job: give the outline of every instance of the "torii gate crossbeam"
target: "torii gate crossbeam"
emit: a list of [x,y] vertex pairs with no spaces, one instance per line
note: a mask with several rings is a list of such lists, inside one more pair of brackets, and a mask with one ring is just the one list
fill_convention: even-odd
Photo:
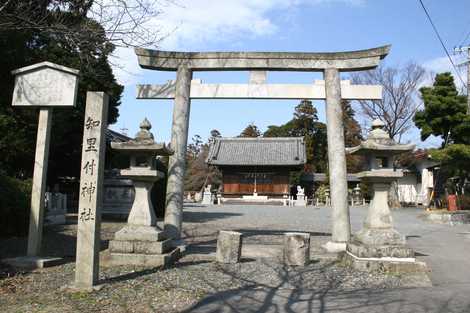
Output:
[[[312,85],[304,84],[270,84],[260,83],[238,84],[206,84],[197,79],[191,80],[190,99],[261,99],[270,100],[274,99],[278,100],[301,99],[322,100],[326,100],[325,87],[325,82],[322,80],[316,80]],[[348,80],[341,81],[341,93],[342,99],[351,100],[382,100],[382,86],[374,85],[351,85]],[[165,84],[147,85],[137,85],[137,99],[175,99],[176,81],[169,81]]]

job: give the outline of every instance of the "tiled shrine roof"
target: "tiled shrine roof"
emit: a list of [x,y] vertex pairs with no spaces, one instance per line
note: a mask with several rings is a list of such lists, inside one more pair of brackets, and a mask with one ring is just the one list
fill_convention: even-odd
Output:
[[131,138],[126,135],[123,134],[112,130],[111,129],[107,129],[106,132],[106,140],[109,142],[125,142],[131,140]]
[[299,166],[306,163],[306,157],[305,144],[302,137],[287,137],[265,138],[257,137],[259,138],[216,138],[210,148],[206,163],[213,165],[255,166]]

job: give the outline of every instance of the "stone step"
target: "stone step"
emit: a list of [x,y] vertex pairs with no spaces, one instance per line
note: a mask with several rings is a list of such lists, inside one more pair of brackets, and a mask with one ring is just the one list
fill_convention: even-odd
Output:
[[158,266],[166,266],[171,264],[175,261],[180,257],[180,252],[179,248],[175,248],[175,249],[167,253],[163,254],[149,254],[127,253],[117,253],[111,252],[104,258],[102,262],[103,266],[119,266],[124,265],[147,266],[155,267]]
[[125,253],[148,254],[163,254],[169,251],[172,247],[171,243],[171,239],[167,239],[162,241],[143,241],[121,240],[111,240],[109,243],[109,250],[113,253]]
[[163,231],[159,230],[154,226],[143,226],[131,225],[127,225],[116,233],[115,234],[114,240],[127,241],[152,241],[156,242],[163,241],[165,238]]
[[394,273],[398,274],[417,273],[427,273],[430,271],[425,262],[419,261],[398,261],[382,260],[362,258],[358,258],[354,256],[349,253],[344,253],[341,255],[341,259],[344,264],[353,268],[360,271],[375,272]]
[[384,257],[399,258],[414,258],[415,254],[413,250],[409,247],[404,245],[389,245],[377,246],[363,245],[355,243],[348,243],[347,247],[347,251],[353,255],[360,258],[380,258]]
[[67,260],[63,258],[59,257],[50,257],[28,256],[21,256],[23,257],[10,258],[6,259],[2,259],[1,262],[9,265],[13,267],[29,269],[43,268],[50,267],[63,264],[67,262]]

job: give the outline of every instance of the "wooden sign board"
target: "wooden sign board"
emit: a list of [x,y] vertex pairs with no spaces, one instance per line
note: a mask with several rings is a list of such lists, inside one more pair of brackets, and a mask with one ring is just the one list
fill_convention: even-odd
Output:
[[13,106],[38,106],[43,107],[66,106],[75,106],[78,87],[78,77],[79,71],[77,70],[62,66],[49,62],[43,62],[12,71],[12,74],[15,75],[15,84],[12,103]]

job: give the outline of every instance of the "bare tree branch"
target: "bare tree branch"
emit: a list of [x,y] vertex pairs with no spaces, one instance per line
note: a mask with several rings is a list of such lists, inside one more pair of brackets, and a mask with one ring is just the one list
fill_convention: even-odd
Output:
[[[66,38],[73,44],[78,45],[85,44],[90,36],[105,36],[107,40],[116,46],[135,47],[157,47],[165,36],[156,22],[166,6],[178,4],[173,0],[49,0],[40,1],[36,0],[8,1],[0,6],[0,31],[11,31],[34,30]],[[84,23],[78,28],[74,21],[77,16],[85,16],[92,20],[88,23]],[[101,26],[101,30],[96,29],[95,22]]]
[[402,67],[389,67],[379,66],[376,70],[352,74],[352,79],[354,83],[361,84],[375,84],[383,86],[383,97],[382,101],[358,101],[361,109],[360,113],[365,117],[369,119],[381,119],[385,124],[386,129],[392,139],[400,141],[402,137],[413,125],[413,117],[420,105],[417,92],[420,85],[424,80],[426,72],[422,67],[415,63],[409,63]]

